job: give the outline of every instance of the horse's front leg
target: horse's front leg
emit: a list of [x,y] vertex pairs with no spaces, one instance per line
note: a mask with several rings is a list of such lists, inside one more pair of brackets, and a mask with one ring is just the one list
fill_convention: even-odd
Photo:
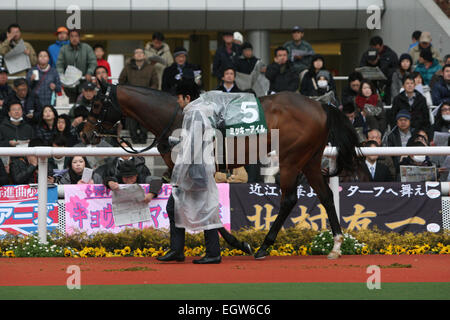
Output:
[[287,218],[298,201],[297,197],[296,188],[297,175],[292,173],[292,170],[288,170],[280,167],[281,190],[282,194],[279,213],[276,218],[258,251],[254,255],[256,259],[261,259],[268,255],[269,255],[268,248],[273,245],[276,239],[277,235],[284,223]]

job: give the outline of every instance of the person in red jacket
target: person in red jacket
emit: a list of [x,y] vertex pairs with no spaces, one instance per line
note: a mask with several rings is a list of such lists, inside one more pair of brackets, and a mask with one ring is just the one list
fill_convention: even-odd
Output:
[[[110,65],[107,60],[104,59],[105,53],[104,47],[102,45],[98,44],[97,44],[93,47],[97,60],[97,66],[102,66],[106,68],[108,72],[108,77],[110,78],[111,76],[111,69]],[[111,83],[111,78],[110,80],[109,78],[108,82]]]

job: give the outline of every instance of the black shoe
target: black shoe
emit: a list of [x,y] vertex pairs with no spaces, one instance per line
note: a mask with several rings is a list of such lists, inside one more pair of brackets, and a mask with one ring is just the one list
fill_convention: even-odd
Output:
[[167,252],[164,256],[157,257],[157,260],[160,261],[166,262],[171,261],[183,262],[185,259],[185,258],[184,254],[179,254],[175,251],[169,250],[171,251]]
[[193,260],[193,263],[196,264],[219,264],[221,261],[221,256],[214,257],[210,257],[206,256],[200,259]]
[[268,250],[268,246],[264,244],[263,244],[254,255],[255,259],[262,259],[269,255]]
[[242,246],[241,250],[246,253],[250,255],[254,254],[253,253],[253,251],[249,243],[248,243],[244,241],[244,242],[240,243],[242,244]]

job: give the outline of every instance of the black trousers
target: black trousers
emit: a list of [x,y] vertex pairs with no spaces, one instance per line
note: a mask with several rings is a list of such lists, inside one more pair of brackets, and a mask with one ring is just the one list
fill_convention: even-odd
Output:
[[[174,205],[174,199],[172,195],[171,195],[168,200],[166,208],[169,217],[170,227],[170,249],[180,254],[184,253],[185,237],[185,228],[178,228],[175,226]],[[206,256],[211,257],[215,257],[220,256],[220,247],[219,240],[218,229],[212,229],[210,230],[204,230],[205,244],[206,252]]]

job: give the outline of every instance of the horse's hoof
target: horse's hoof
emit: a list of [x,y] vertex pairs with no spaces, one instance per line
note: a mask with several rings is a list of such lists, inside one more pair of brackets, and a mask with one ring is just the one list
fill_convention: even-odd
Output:
[[254,254],[253,253],[253,251],[249,243],[245,242],[242,242],[242,248],[241,250],[246,253],[250,255]]
[[328,259],[333,260],[337,259],[342,255],[340,254],[342,253],[333,251],[328,254]]
[[255,259],[262,259],[266,257],[268,255],[267,248],[266,246],[261,246],[258,251],[254,254]]

